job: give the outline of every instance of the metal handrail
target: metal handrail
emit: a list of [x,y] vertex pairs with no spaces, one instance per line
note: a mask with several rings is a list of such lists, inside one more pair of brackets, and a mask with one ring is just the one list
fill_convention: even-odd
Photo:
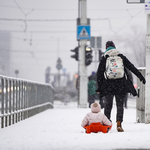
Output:
[[20,79],[16,78],[12,78],[4,76],[0,76],[0,120],[1,128],[7,127],[8,126],[30,117],[45,110],[49,108],[53,108],[54,92],[54,91],[53,87],[49,84],[38,83],[36,82]]

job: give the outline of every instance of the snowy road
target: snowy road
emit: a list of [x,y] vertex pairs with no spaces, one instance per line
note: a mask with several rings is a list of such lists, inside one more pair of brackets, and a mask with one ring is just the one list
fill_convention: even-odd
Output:
[[116,105],[113,106],[112,116],[113,126],[111,131],[107,134],[101,133],[96,133],[86,134],[80,124],[83,118],[90,110],[89,108],[85,109],[75,107],[78,105],[75,103],[71,103],[64,106],[59,103],[55,103],[54,109],[51,109],[27,119],[9,127],[0,130],[0,150],[98,150],[111,149],[109,150],[116,149],[150,149],[150,124],[136,123],[136,116],[135,101],[131,100],[130,99],[129,103],[131,107],[125,109],[124,116],[123,129],[126,131],[123,133],[118,133],[116,130],[115,116],[116,114]]

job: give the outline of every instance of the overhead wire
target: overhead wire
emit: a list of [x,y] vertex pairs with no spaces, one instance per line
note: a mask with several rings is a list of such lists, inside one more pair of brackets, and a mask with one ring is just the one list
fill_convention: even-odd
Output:
[[18,19],[12,18],[14,19],[8,18],[0,18],[0,20],[7,21],[22,21],[35,22],[50,22],[63,21],[76,21],[76,19]]
[[[34,10],[37,11],[78,11],[78,8],[72,8],[68,9],[68,8],[63,9],[59,8],[60,9],[56,8],[34,8]],[[117,8],[119,9],[113,8],[102,8],[98,9],[92,8],[94,9],[90,8],[87,10],[98,11],[109,11],[107,10],[111,11],[109,10],[116,11],[120,11],[118,10],[122,11],[127,9],[125,8]],[[0,5],[0,7],[13,8],[17,9],[19,7],[7,5]],[[25,7],[21,7],[21,9],[24,9],[29,10],[33,9],[33,8]],[[128,8],[128,10],[140,9],[142,7],[138,8],[140,7],[136,7],[134,8]]]
[[[0,18],[1,21],[21,21],[25,23],[25,27],[24,31],[26,32],[27,28],[27,22],[63,22],[72,21],[76,21],[76,19],[26,19],[26,16],[34,10],[50,10],[48,9],[34,9],[23,7],[21,8],[17,2],[15,1],[17,0],[14,0],[14,1],[17,6],[17,8],[19,8],[21,12],[25,15],[25,19],[8,18]],[[116,32],[112,27],[111,18],[94,18],[94,19],[92,18],[91,20],[104,20],[108,21],[109,27],[111,31],[115,34],[119,33],[122,29],[126,27],[128,23],[138,14],[141,12],[141,11],[136,14],[136,15],[132,15],[129,11],[129,9],[125,9],[123,10],[127,11],[131,18],[128,21],[120,30]],[[48,33],[67,32],[65,31],[29,31],[27,32],[38,33]],[[29,12],[25,14],[26,13],[22,10],[25,9],[30,9],[30,11]],[[122,12],[122,9],[108,9],[111,10],[117,10],[115,11],[121,10]],[[97,10],[109,10],[107,9],[94,9]],[[6,5],[0,5],[2,8],[2,6],[7,7]],[[22,32],[20,31],[12,31],[15,32]],[[66,31],[69,32],[75,32],[73,31]],[[10,7],[12,6],[7,6]],[[14,8],[16,7],[11,7]],[[54,8],[53,10],[55,10]],[[64,10],[66,10],[65,8]],[[68,10],[70,10],[69,8]],[[133,11],[133,8],[132,9]]]
[[[14,49],[10,49],[12,50],[4,48],[0,50],[1,52],[5,52],[6,50],[12,53],[14,52],[25,53],[29,53],[36,52],[41,53],[45,53],[49,52],[47,53],[54,52],[55,54],[56,50],[45,49],[43,50],[44,49],[36,50],[31,50],[33,51],[29,50],[24,50],[18,49],[20,50]],[[60,52],[63,52],[61,53],[65,52],[69,52],[69,50],[63,49],[62,48]]]
[[[56,21],[60,22],[64,21],[62,22],[71,21],[76,21],[76,19],[25,19],[27,18],[23,19],[17,19],[11,18],[13,19],[9,18],[0,18],[0,20],[5,21],[20,21],[27,22],[25,21],[30,22],[58,22]],[[94,19],[92,18],[91,20],[107,20],[109,25],[110,30],[115,34],[117,33],[117,32],[113,30],[111,20],[110,22],[110,18],[94,18]],[[133,15],[130,13],[128,9],[125,10],[127,11],[131,18],[129,20],[123,27],[124,28],[132,19],[133,18],[138,14],[144,10],[140,10],[137,14]],[[45,32],[43,31],[29,31],[32,32]],[[23,13],[24,13],[20,7],[18,6],[19,8],[22,12]],[[51,32],[51,33],[55,31],[49,31],[47,32]],[[27,27],[27,24],[24,26],[26,26],[25,31]],[[63,31],[57,31],[59,32],[63,32]],[[13,1],[17,2],[15,0]],[[32,10],[29,12],[30,13]],[[15,31],[18,32],[20,31]],[[67,31],[64,31],[64,33],[65,32]],[[70,31],[73,32],[75,31]],[[56,30],[55,32],[57,32]],[[69,30],[68,32],[70,32]]]
[[22,13],[24,14],[25,18],[23,21],[25,24],[25,26],[24,33],[27,29],[27,24],[26,19],[27,15],[31,13],[34,9],[32,9],[27,13],[25,13],[18,3],[17,4],[16,0],[14,0],[15,3]]

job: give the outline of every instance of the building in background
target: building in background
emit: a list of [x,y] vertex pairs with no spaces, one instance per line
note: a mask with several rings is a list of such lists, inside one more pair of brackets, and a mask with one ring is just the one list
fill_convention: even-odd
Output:
[[2,75],[9,76],[10,74],[10,46],[11,48],[10,44],[11,46],[10,36],[10,32],[2,31],[0,31],[0,74]]

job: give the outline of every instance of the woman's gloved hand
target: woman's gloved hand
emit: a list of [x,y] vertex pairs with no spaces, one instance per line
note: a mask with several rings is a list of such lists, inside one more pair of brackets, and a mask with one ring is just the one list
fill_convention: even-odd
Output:
[[146,82],[146,81],[144,77],[142,76],[141,75],[140,80],[144,85]]

